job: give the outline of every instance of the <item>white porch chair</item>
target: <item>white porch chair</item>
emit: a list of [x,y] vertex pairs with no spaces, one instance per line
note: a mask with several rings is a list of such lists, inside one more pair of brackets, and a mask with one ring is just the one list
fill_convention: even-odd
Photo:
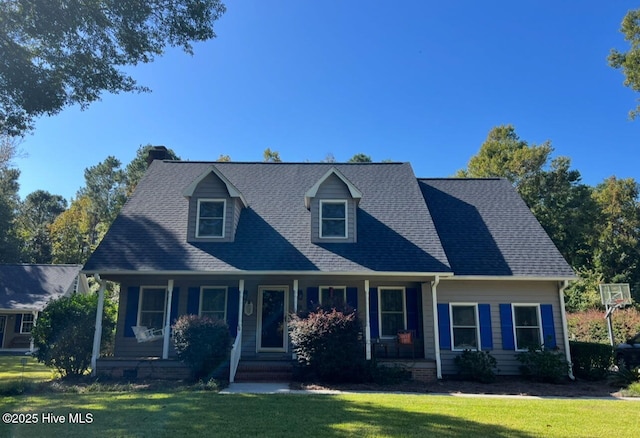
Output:
[[138,343],[147,342],[156,340],[164,338],[164,329],[160,329],[148,328],[145,326],[131,326]]

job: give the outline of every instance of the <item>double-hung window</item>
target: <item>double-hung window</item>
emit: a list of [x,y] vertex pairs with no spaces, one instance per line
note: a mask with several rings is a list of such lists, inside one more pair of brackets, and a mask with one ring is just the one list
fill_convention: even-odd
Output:
[[32,332],[34,325],[35,321],[35,317],[33,313],[26,313],[22,315],[20,327],[20,333],[23,334],[28,334]]
[[140,295],[140,302],[138,316],[138,326],[144,326],[148,328],[160,329],[163,328],[165,322],[166,302],[166,288],[156,287],[142,287]]
[[479,329],[478,320],[478,308],[476,304],[454,304],[452,303],[450,307],[451,315],[451,328],[452,350],[478,350]]
[[347,200],[320,200],[320,238],[347,238]]
[[400,330],[406,330],[406,308],[405,289],[397,287],[381,287],[379,290],[379,303],[380,337],[395,337]]
[[200,312],[200,316],[224,321],[226,320],[227,300],[228,296],[226,287],[201,287]]
[[526,350],[530,347],[538,348],[542,344],[541,323],[539,305],[535,304],[513,304],[513,316],[515,336],[516,350]]
[[224,199],[220,200],[212,199],[198,199],[196,233],[196,237],[201,238],[224,238],[226,202]]
[[346,303],[346,287],[342,286],[324,286],[320,288],[320,295],[319,297],[321,305],[336,308],[343,308]]

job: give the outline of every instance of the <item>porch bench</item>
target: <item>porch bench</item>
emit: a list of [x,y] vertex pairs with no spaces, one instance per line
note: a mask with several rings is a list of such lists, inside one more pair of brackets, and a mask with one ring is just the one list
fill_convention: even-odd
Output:
[[402,330],[397,333],[396,337],[387,339],[383,338],[375,338],[373,341],[373,353],[375,357],[382,358],[390,358],[390,352],[395,351],[395,357],[397,358],[406,357],[404,352],[410,353],[412,358],[416,358],[416,351],[417,341],[414,330]]

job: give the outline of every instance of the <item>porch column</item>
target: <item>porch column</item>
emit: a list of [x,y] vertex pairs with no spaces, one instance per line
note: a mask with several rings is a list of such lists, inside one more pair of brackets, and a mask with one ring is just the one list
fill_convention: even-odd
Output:
[[[33,315],[33,326],[34,328],[37,323],[38,313],[39,312],[34,310],[32,313]],[[33,353],[34,349],[34,343],[33,336],[31,336],[30,341],[30,353]]]
[[365,346],[366,360],[371,360],[372,356],[371,345],[371,340],[370,317],[370,300],[369,291],[370,285],[369,280],[364,280],[365,304]]
[[170,332],[171,313],[172,307],[172,297],[174,282],[171,278],[168,282],[167,291],[167,295],[166,314],[164,331],[163,348],[162,359],[168,359]]
[[97,273],[94,277],[99,284],[98,299],[93,345],[91,361],[91,375],[96,376],[96,369],[97,359],[100,353],[102,329],[102,323],[104,307],[104,295],[106,284],[106,282],[100,279],[100,277]]
[[[298,309],[298,290],[299,284],[298,279],[294,279],[293,282],[293,311],[294,315],[297,315]],[[293,352],[292,355],[292,359],[296,359],[297,357],[295,352]]]
[[244,299],[244,287],[245,282],[244,279],[240,279],[239,282],[239,296],[238,319],[237,332],[238,334],[242,332],[243,322]]
[[439,275],[434,278],[434,281],[431,282],[432,302],[432,306],[434,326],[434,341],[436,361],[436,373],[437,379],[442,379],[442,369],[440,348],[439,341],[439,328],[438,323],[437,300],[437,287],[440,281]]

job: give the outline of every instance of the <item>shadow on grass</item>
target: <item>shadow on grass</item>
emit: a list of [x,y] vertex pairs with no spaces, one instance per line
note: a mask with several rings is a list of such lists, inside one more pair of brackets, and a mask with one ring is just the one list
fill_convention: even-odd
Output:
[[[278,436],[420,436],[456,437],[460,436],[529,437],[533,435],[500,426],[483,424],[458,417],[428,412],[428,404],[420,403],[426,410],[418,411],[410,399],[397,396],[398,406],[386,400],[376,401],[364,395],[354,400],[348,397],[319,395],[220,395],[209,392],[191,391],[178,392],[67,394],[63,397],[55,394],[30,397],[29,412],[47,412],[67,416],[71,413],[92,413],[92,424],[60,424],[0,425],[0,436],[63,434],[67,438],[86,436],[133,436],[138,437],[189,436],[220,436],[231,437],[259,436],[263,437]],[[19,398],[12,398],[6,403],[0,402],[5,411],[16,408],[25,413],[25,409]]]

